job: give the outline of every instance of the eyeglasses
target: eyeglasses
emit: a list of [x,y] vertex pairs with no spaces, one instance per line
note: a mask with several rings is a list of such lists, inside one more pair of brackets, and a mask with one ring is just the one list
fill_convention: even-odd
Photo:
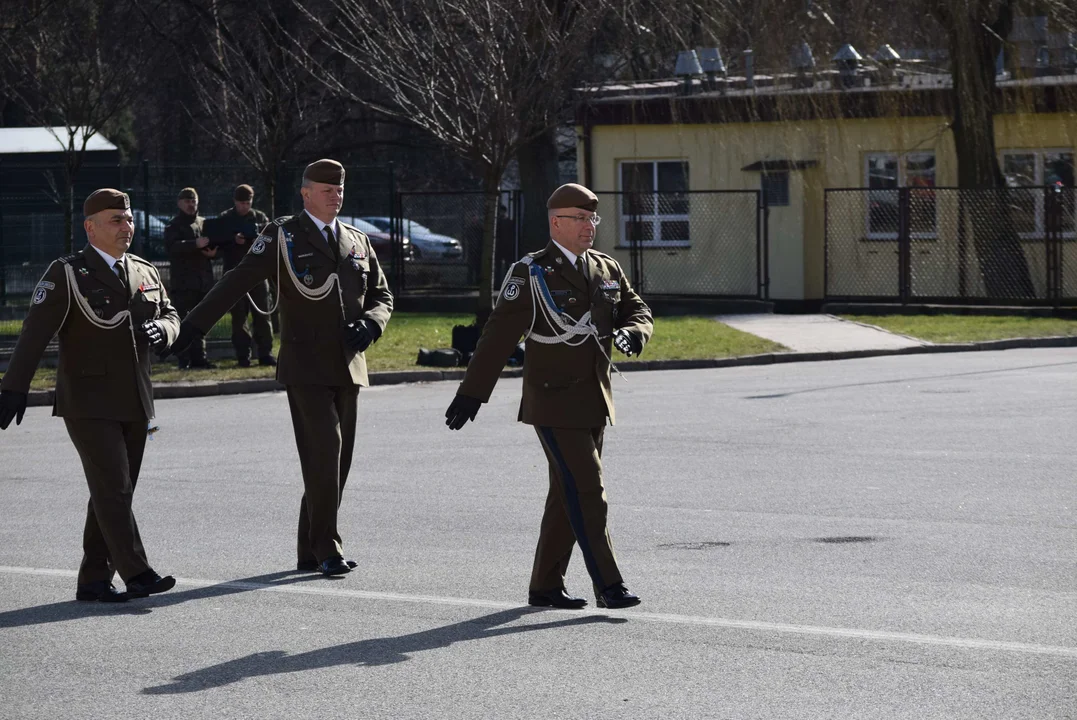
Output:
[[578,222],[589,221],[593,226],[597,226],[602,221],[599,215],[595,214],[590,216],[580,215],[557,215],[553,217],[575,220]]

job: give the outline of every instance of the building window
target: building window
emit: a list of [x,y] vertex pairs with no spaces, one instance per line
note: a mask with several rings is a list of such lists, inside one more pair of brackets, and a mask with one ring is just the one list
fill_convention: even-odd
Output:
[[[1054,186],[1075,188],[1075,158],[1072,150],[1004,150],[1001,159],[1002,171],[1006,179],[1007,186],[1012,188]],[[1043,237],[1045,230],[1045,200],[1042,190],[1032,190],[1025,193],[1017,193],[1010,198],[1011,217],[1021,237]],[[1061,230],[1066,237],[1074,237],[1077,220],[1077,210],[1075,206],[1075,193],[1071,191],[1062,195],[1063,209]]]
[[668,161],[625,161],[620,164],[621,185],[620,246],[630,246],[634,240],[645,246],[684,247],[690,245],[689,228],[689,170],[687,161],[672,160]]
[[936,184],[935,156],[933,152],[914,152],[905,154],[887,153],[873,153],[866,156],[865,169],[866,185],[870,189],[866,222],[868,237],[874,239],[896,239],[898,232],[898,188],[910,187],[909,200],[909,229],[911,238],[934,238],[936,234],[936,205],[934,188]]
[[789,206],[790,202],[789,197],[789,172],[774,172],[768,173],[764,172],[761,176],[761,189],[766,202],[769,207],[782,207]]

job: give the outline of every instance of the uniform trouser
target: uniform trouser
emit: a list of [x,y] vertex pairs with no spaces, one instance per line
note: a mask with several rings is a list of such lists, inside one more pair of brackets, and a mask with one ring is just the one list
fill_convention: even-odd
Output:
[[[271,355],[273,342],[273,333],[269,316],[252,309],[246,295],[231,308],[231,340],[237,359],[244,360],[250,359],[252,348],[252,333],[248,331],[246,320],[249,313],[251,317],[251,326],[253,330],[253,344],[256,349],[258,359]],[[249,291],[250,298],[257,307],[263,311],[267,310],[269,305],[268,283],[264,280]]]
[[90,499],[84,528],[83,543],[84,555],[77,580],[80,585],[96,581],[110,582],[115,571],[126,581],[150,568],[132,509],[133,493],[138,479],[147,437],[147,421],[126,422],[98,419],[64,419],[68,433],[81,459],[90,493]]
[[[177,310],[181,320],[206,296],[207,292],[200,290],[181,289],[173,292],[170,297]],[[206,342],[204,337],[191,344],[189,348],[177,354],[177,359],[181,365],[188,364],[203,364],[206,360]]]
[[607,524],[607,502],[602,480],[601,456],[604,428],[556,428],[536,426],[536,430],[548,460],[550,487],[542,519],[529,590],[544,591],[563,589],[565,576],[574,544],[579,544],[586,567],[597,593],[614,584],[622,582]]
[[338,509],[351,464],[355,438],[359,387],[355,385],[342,386],[288,385],[287,392],[304,484],[304,494],[301,501],[298,528],[297,553],[299,562],[314,561],[321,562],[333,556],[343,557],[342,543],[337,526]]

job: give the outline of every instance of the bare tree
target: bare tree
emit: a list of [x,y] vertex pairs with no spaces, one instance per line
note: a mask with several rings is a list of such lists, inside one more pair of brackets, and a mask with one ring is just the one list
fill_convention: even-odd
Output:
[[574,76],[582,58],[589,52],[591,34],[607,8],[603,3],[574,0],[454,0],[324,0],[329,12],[323,15],[302,6],[324,40],[350,66],[373,82],[381,91],[378,98],[358,93],[338,76],[327,76],[327,81],[344,96],[384,114],[416,125],[473,163],[481,177],[485,194],[478,322],[483,325],[491,309],[493,246],[499,187],[504,170],[518,148],[536,134],[559,123],[571,89],[563,79]]
[[125,32],[124,16],[130,9],[123,0],[2,0],[2,14],[11,21],[0,33],[0,63],[6,64],[7,92],[25,108],[28,117],[42,126],[64,128],[56,137],[63,149],[64,164],[63,184],[56,188],[56,200],[64,207],[64,251],[71,252],[73,242],[74,189],[90,140],[129,108],[142,83],[139,67],[145,48],[138,34]]

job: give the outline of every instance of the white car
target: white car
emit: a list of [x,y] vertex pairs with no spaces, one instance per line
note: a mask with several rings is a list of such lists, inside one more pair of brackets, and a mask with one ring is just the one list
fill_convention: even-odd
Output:
[[[402,222],[404,234],[411,239],[412,258],[418,262],[455,262],[463,259],[463,249],[459,240],[445,235],[439,234],[416,222],[405,218]],[[361,218],[385,232],[389,232],[391,225],[391,217],[365,217]]]

